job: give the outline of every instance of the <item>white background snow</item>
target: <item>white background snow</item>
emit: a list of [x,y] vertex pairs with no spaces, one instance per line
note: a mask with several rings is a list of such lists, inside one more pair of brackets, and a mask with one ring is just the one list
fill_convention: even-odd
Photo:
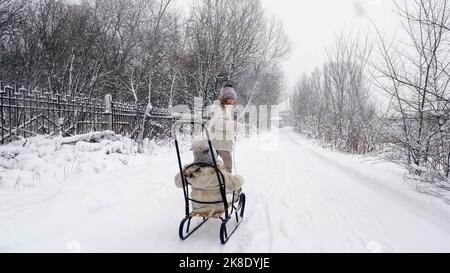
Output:
[[175,148],[172,144],[146,143],[145,154],[137,154],[135,145],[126,138],[104,140],[101,144],[81,143],[74,145],[60,145],[60,139],[38,137],[0,147],[2,158],[0,165],[0,252],[249,252],[450,252],[450,201],[419,193],[403,182],[404,169],[394,164],[329,151],[296,134],[289,129],[283,129],[272,142],[263,136],[240,140],[236,148],[237,171],[246,178],[245,190],[247,197],[246,219],[226,246],[219,243],[219,222],[210,221],[184,243],[178,239],[178,226],[184,215],[184,203],[182,191],[174,186],[173,178],[177,171]]

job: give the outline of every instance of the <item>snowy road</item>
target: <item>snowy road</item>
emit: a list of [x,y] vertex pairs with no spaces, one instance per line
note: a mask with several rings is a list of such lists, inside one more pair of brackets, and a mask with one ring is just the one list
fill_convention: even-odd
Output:
[[244,140],[237,145],[237,160],[238,170],[246,179],[245,191],[248,197],[246,219],[227,246],[220,245],[218,236],[219,222],[209,222],[184,243],[178,239],[178,225],[183,216],[183,200],[181,191],[173,186],[173,178],[177,167],[174,154],[162,153],[149,159],[145,164],[136,164],[110,174],[80,176],[71,178],[60,186],[19,192],[6,196],[0,196],[0,251],[51,251],[64,252],[72,249],[90,252],[311,252],[450,252],[450,202],[417,193],[404,184],[402,170],[391,163],[374,164],[357,157],[327,151],[298,136],[287,128],[279,133],[279,145],[271,147],[262,139]]

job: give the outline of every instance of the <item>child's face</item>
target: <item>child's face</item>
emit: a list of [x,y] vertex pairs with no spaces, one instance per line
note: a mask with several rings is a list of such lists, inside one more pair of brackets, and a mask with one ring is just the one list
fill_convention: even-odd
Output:
[[228,99],[225,101],[225,105],[234,105],[238,102],[234,99]]

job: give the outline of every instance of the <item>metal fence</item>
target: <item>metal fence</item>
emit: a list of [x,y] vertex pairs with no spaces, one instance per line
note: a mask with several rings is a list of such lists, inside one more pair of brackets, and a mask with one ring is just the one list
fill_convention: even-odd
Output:
[[[56,95],[44,90],[32,90],[20,85],[10,85],[0,82],[0,116],[1,122],[0,143],[4,144],[20,138],[25,138],[41,134],[55,134],[72,135],[104,130],[112,130],[119,134],[135,136],[141,125],[145,114],[145,108],[136,106],[128,103],[110,101],[108,106],[106,100],[77,96]],[[152,134],[170,131],[170,127],[175,117],[167,109],[153,109],[149,114],[149,119],[155,130],[150,130]]]

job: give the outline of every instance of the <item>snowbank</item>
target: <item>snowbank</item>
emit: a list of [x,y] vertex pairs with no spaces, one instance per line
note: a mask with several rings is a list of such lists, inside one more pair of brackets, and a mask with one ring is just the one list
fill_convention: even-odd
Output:
[[40,136],[14,142],[0,147],[0,190],[19,188],[31,188],[46,184],[60,183],[71,177],[83,174],[98,174],[127,167],[132,162],[147,160],[146,156],[154,151],[158,145],[147,140],[144,144],[144,154],[137,154],[138,146],[134,141],[120,135],[116,135],[112,132],[104,132],[77,136],[66,138],[58,137]]

